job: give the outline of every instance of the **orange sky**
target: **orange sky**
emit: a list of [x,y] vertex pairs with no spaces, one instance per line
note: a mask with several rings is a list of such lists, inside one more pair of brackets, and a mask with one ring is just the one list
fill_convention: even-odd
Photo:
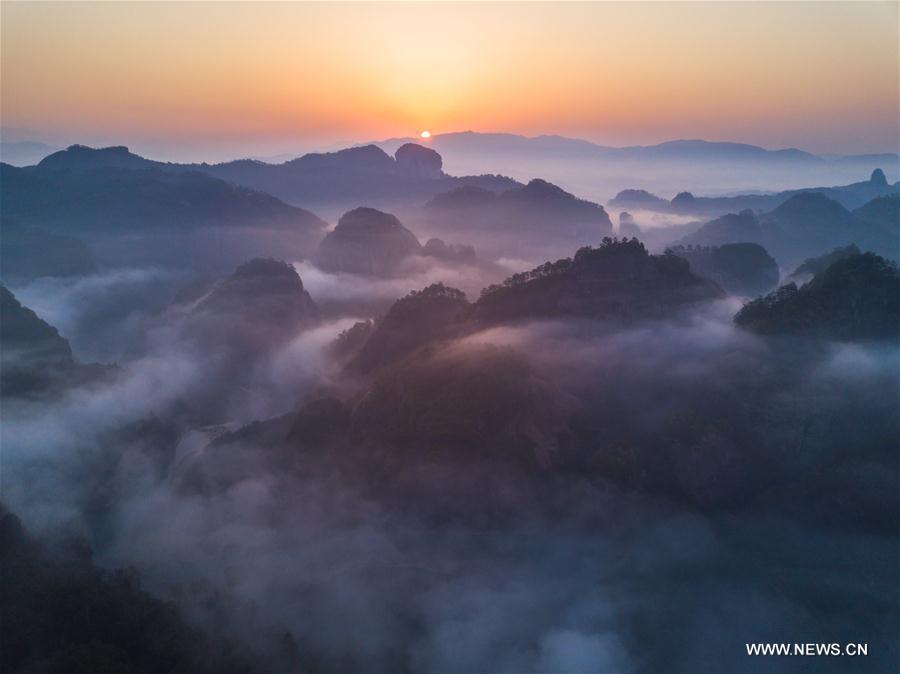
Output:
[[898,140],[898,19],[898,3],[573,3],[422,4],[228,3],[66,3],[2,2],[2,122],[4,129],[71,142],[121,142],[170,154],[274,153],[386,137],[469,129],[533,134],[558,133],[615,145],[645,143],[684,137],[737,140],[773,147],[796,146],[819,152],[895,152]]

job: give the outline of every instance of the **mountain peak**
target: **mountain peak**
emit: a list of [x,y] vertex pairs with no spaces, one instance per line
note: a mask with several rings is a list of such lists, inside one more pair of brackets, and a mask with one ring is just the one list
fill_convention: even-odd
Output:
[[526,186],[520,190],[521,193],[532,197],[543,199],[551,198],[564,199],[574,199],[574,196],[556,185],[540,178],[535,178],[528,182]]
[[394,159],[379,147],[373,144],[367,144],[325,153],[309,153],[286,163],[287,166],[306,166],[310,168],[329,167],[339,167],[372,170],[372,169],[390,171],[394,165]]
[[281,278],[288,281],[293,284],[299,284],[299,287],[302,291],[302,282],[294,267],[286,262],[272,258],[255,258],[239,266],[232,275],[233,278]]
[[65,149],[49,155],[40,161],[37,166],[42,169],[70,169],[81,170],[97,168],[144,168],[157,165],[158,163],[130,152],[129,148],[125,146],[114,146],[99,148],[93,148],[85,145],[75,144]]
[[249,335],[256,329],[263,335],[272,329],[284,336],[292,334],[299,326],[318,319],[318,309],[303,285],[301,278],[292,265],[272,258],[255,258],[239,266],[232,274],[221,281],[194,309],[194,314],[226,316],[233,327],[243,323]]
[[819,192],[805,191],[792,196],[772,211],[773,215],[778,216],[802,212],[813,212],[832,215],[847,215],[847,210],[838,202]]
[[900,332],[897,316],[900,309],[900,280],[896,264],[874,254],[833,251],[838,253],[836,261],[815,275],[810,282],[798,288],[795,283],[789,283],[768,295],[748,303],[735,315],[734,322],[741,327],[764,334],[805,334],[844,340],[895,338]]
[[699,277],[691,272],[688,262],[673,255],[652,256],[638,239],[615,239],[606,236],[599,247],[579,248],[574,257],[546,263],[529,271],[515,274],[500,284],[485,288],[475,306],[475,316],[484,323],[542,319],[563,316],[611,319],[645,318],[665,315],[678,306],[720,298],[724,293],[716,283]]
[[333,231],[329,232],[321,243],[315,257],[316,265],[327,271],[353,273],[378,276],[389,276],[394,274],[406,258],[419,252],[421,247],[415,235],[403,225],[394,215],[367,207],[359,207],[344,214]]
[[880,168],[876,168],[871,174],[869,182],[875,185],[883,186],[887,186],[887,180],[884,171]]
[[443,175],[442,168],[442,156],[434,150],[415,143],[406,143],[395,151],[395,159],[400,169],[405,173],[419,177],[428,178],[439,178]]

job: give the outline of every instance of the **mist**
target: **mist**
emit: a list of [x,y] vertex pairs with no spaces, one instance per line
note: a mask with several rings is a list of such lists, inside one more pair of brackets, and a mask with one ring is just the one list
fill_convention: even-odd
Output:
[[[252,393],[233,399],[221,419],[232,422],[200,443],[177,433],[123,434],[121,428],[144,419],[165,419],[166,410],[207,388],[221,353],[198,353],[178,330],[155,332],[145,353],[123,361],[115,381],[48,400],[6,403],[3,424],[4,501],[35,533],[84,537],[102,567],[135,567],[152,593],[174,600],[192,625],[237,645],[237,652],[266,671],[473,671],[485,666],[496,672],[709,671],[727,661],[732,671],[757,671],[757,662],[740,656],[745,641],[818,640],[824,632],[877,645],[874,662],[893,662],[892,601],[893,533],[822,528],[815,518],[784,519],[776,509],[711,488],[687,468],[667,489],[592,478],[567,470],[553,477],[499,477],[498,489],[512,489],[518,510],[488,519],[463,507],[447,521],[412,495],[384,498],[393,487],[371,485],[365,455],[330,443],[292,448],[267,430],[230,433],[251,419],[276,419],[322,389],[352,391],[359,386],[328,364],[327,345],[358,317],[347,317],[299,333],[252,368]],[[560,395],[602,403],[625,425],[656,438],[672,417],[703,410],[703,398],[753,397],[777,368],[800,369],[783,355],[808,352],[803,343],[774,344],[736,329],[730,319],[740,302],[731,298],[667,321],[631,325],[579,320],[530,323],[475,332],[438,347],[443,350],[513,349]],[[846,415],[845,391],[882,397],[885,409],[896,403],[897,347],[827,344],[802,357],[806,375],[779,378],[781,401],[816,400],[816,418]],[[377,303],[425,277],[363,285],[297,264],[308,290],[323,302],[361,299]],[[52,311],[57,287],[34,285],[25,296],[69,327],[89,319]],[[864,573],[830,600],[835,609],[823,614],[813,608],[849,563]],[[128,283],[146,277],[135,271],[119,279],[120,300],[141,297]],[[69,289],[65,300],[105,292],[101,281]],[[769,671],[792,671],[793,664],[769,659]],[[753,472],[715,477],[746,484]],[[484,479],[474,469],[449,480]],[[799,571],[814,558],[816,575]],[[792,462],[786,472],[806,469]]]

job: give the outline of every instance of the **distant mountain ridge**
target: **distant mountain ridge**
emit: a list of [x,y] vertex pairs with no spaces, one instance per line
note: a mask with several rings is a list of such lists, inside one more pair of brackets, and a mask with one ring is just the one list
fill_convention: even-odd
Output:
[[[22,168],[0,163],[0,198],[2,202],[4,235],[16,234],[21,231],[41,231],[76,238],[89,246],[99,262],[110,264],[135,263],[196,265],[202,262],[229,267],[237,260],[255,254],[289,254],[301,258],[314,251],[328,224],[309,211],[288,204],[272,195],[222,180],[200,171],[149,160],[129,152],[125,147],[94,149],[78,145],[50,155],[34,166]],[[138,246],[125,243],[127,237],[141,237],[146,243]],[[60,275],[70,265],[62,265],[57,270],[45,269],[46,275]],[[29,246],[35,260],[41,253],[41,245]]]
[[893,259],[898,256],[898,237],[897,214],[900,207],[900,194],[878,198],[851,212],[838,202],[819,192],[803,191],[790,197],[776,208],[766,213],[758,214],[748,209],[736,214],[727,214],[708,222],[694,232],[682,238],[679,243],[685,245],[716,246],[733,243],[759,243],[782,265],[792,267],[807,258],[853,243]]
[[[813,162],[824,162],[860,158],[897,159],[897,155],[889,153],[880,154],[821,156],[795,148],[769,149],[747,143],[693,139],[678,139],[651,145],[638,145],[617,147],[602,145],[585,140],[557,135],[540,135],[532,137],[508,133],[486,133],[470,131],[433,134],[427,143],[439,151],[443,149],[518,152],[547,152],[587,158],[643,158],[674,159],[703,158]],[[406,142],[421,142],[413,137],[401,137],[372,142],[389,153]]]
[[773,194],[753,194],[719,197],[698,197],[688,192],[681,192],[670,201],[642,189],[629,189],[621,191],[607,204],[612,208],[631,210],[643,210],[682,215],[709,216],[733,213],[747,209],[758,211],[772,210],[792,197],[804,192],[817,192],[829,197],[849,209],[854,209],[876,198],[900,193],[900,183],[889,184],[883,170],[879,168],[873,171],[869,179],[845,185],[784,190]]
[[252,159],[242,159],[214,164],[188,164],[168,163],[147,159],[131,152],[124,146],[97,148],[75,145],[45,157],[37,166],[26,170],[78,172],[93,169],[154,169],[170,173],[190,172],[203,174],[270,195],[293,204],[312,205],[339,205],[343,210],[363,204],[376,205],[385,201],[411,199],[421,200],[463,185],[471,185],[494,191],[501,191],[520,185],[516,181],[499,175],[453,176],[443,173],[440,155],[429,148],[408,142],[390,155],[375,145],[358,146],[327,153],[312,153],[278,164],[272,164]]

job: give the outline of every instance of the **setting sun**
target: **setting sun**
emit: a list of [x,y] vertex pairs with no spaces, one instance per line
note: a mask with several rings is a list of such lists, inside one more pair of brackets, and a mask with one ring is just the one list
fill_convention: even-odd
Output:
[[423,139],[428,139],[431,137],[431,133],[429,131],[425,130],[420,133],[420,137]]

